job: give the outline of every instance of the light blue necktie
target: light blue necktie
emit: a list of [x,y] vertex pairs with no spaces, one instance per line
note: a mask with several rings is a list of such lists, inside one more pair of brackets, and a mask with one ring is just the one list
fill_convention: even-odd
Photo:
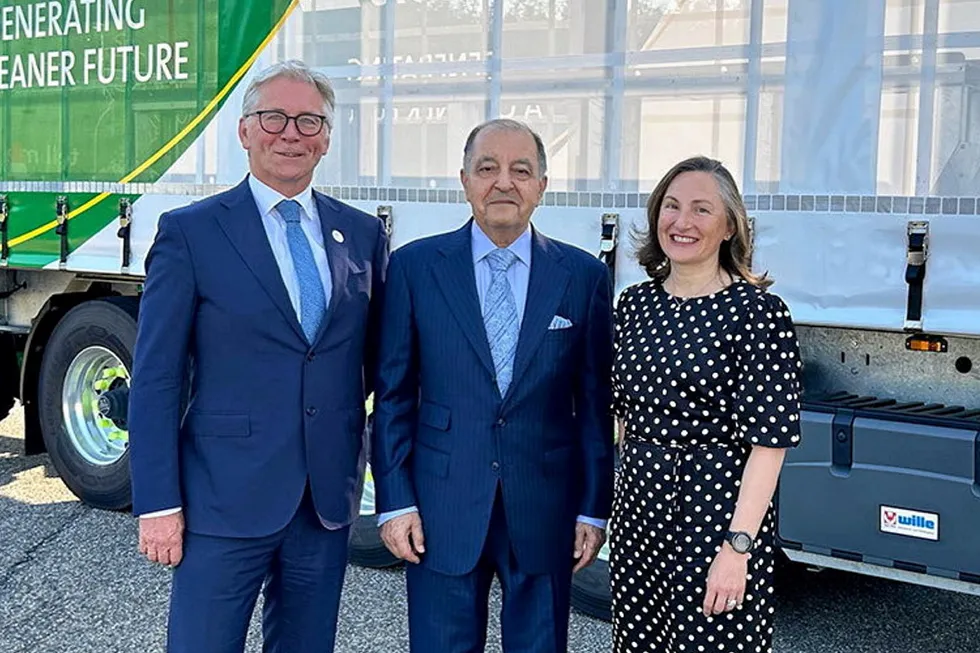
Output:
[[517,256],[511,250],[498,248],[490,252],[486,258],[491,270],[491,281],[485,296],[483,311],[484,322],[496,373],[498,388],[503,398],[512,380],[514,360],[519,336],[519,324],[517,307],[513,292],[506,275],[508,268],[516,262]]
[[285,221],[287,239],[300,291],[300,309],[301,325],[309,343],[312,343],[322,322],[327,306],[327,300],[311,246],[301,226],[301,206],[295,200],[283,200],[276,207]]

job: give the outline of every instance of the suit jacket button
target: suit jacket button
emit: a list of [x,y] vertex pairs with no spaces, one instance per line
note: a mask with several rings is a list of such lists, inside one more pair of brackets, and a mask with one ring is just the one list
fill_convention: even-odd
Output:
[[495,461],[494,461],[491,466],[491,467],[494,472],[499,471],[500,467],[499,463]]
[[317,411],[317,409],[316,408],[311,406],[306,409],[306,414],[311,417],[316,415]]
[[506,420],[503,418],[499,418],[497,421],[497,425],[501,427],[505,426],[506,424]]
[[312,362],[316,359],[316,354],[312,351],[308,353],[307,358],[307,362]]

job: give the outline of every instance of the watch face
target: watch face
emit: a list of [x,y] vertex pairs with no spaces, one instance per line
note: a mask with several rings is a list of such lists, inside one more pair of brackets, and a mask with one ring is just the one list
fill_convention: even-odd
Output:
[[735,550],[740,553],[744,553],[749,551],[752,545],[752,539],[747,533],[735,533],[732,538],[732,545]]

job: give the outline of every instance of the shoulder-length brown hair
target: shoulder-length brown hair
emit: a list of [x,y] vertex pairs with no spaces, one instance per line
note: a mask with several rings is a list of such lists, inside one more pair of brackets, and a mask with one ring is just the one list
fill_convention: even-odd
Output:
[[748,220],[741,194],[731,174],[721,162],[702,156],[687,159],[675,165],[660,181],[651,195],[647,205],[647,229],[643,231],[634,231],[633,238],[637,246],[636,257],[639,263],[651,278],[662,280],[670,273],[670,262],[660,244],[657,229],[661,207],[670,184],[680,175],[687,172],[702,172],[711,174],[717,183],[729,224],[734,232],[730,239],[722,241],[719,254],[719,262],[722,268],[734,278],[739,277],[754,285],[764,289],[773,283],[768,273],[758,274],[751,272],[752,245]]

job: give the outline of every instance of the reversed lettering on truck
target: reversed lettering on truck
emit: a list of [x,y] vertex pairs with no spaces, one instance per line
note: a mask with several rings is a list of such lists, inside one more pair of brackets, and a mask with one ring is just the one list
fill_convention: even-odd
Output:
[[880,510],[880,531],[890,533],[923,539],[938,541],[939,537],[939,515],[935,513],[924,512],[881,505]]

